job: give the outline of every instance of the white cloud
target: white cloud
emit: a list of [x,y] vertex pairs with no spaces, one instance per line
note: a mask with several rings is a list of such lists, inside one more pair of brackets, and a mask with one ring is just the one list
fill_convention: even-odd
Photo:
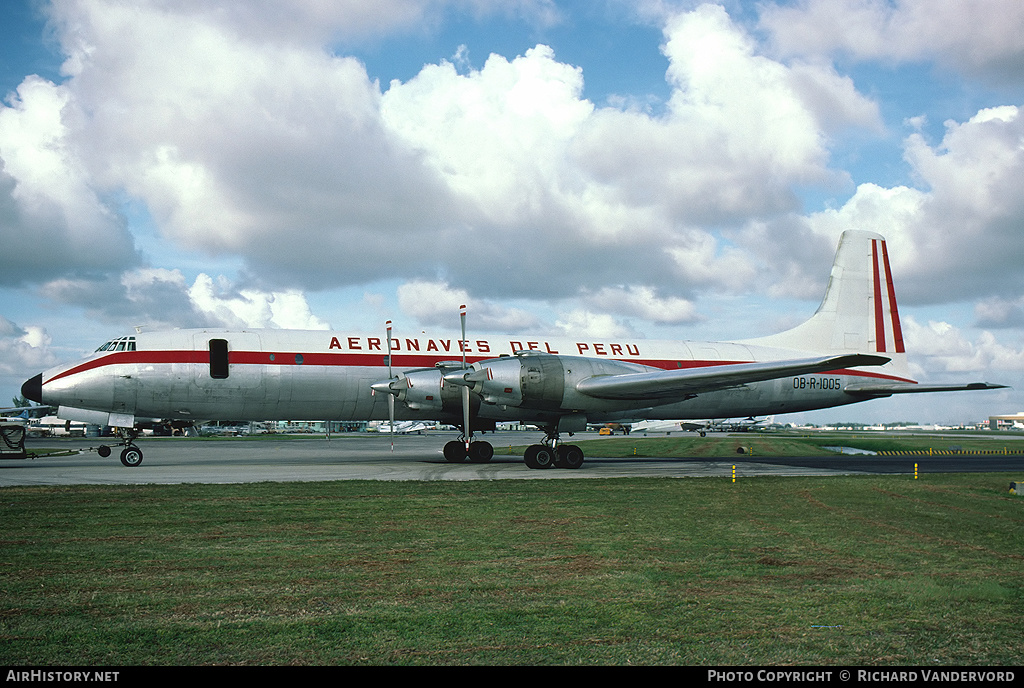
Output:
[[[1015,106],[986,110],[964,123],[950,123],[942,143],[932,146],[920,131],[907,138],[904,151],[921,188],[862,185],[843,207],[802,217],[795,187],[831,187],[847,183],[845,174],[830,168],[829,141],[851,126],[880,132],[878,105],[816,55],[784,63],[766,56],[756,40],[716,4],[661,14],[671,96],[662,110],[598,107],[582,97],[584,73],[541,44],[517,57],[490,56],[479,70],[465,72],[444,61],[382,91],[357,59],[330,54],[323,46],[351,23],[350,36],[402,31],[439,12],[440,3],[395,1],[382,8],[361,3],[257,5],[251,14],[234,9],[214,11],[204,4],[57,3],[55,12],[69,79],[60,86],[28,78],[11,106],[0,111],[0,149],[8,192],[0,206],[15,239],[47,212],[62,218],[47,237],[75,255],[62,264],[51,251],[21,251],[47,263],[44,293],[110,317],[172,323],[323,327],[299,291],[401,277],[400,307],[421,323],[455,327],[459,303],[472,304],[478,329],[512,331],[542,326],[536,317],[500,302],[507,297],[558,299],[566,308],[560,325],[619,332],[635,320],[677,324],[698,321],[696,297],[708,291],[735,293],[763,284],[768,295],[817,296],[835,239],[850,226],[885,233],[903,285],[900,296],[918,302],[992,290],[998,273],[1003,300],[1023,291],[1024,274],[1011,258],[1021,254],[1021,119]],[[124,267],[136,255],[123,220],[100,200],[123,194],[146,208],[159,235],[190,251],[243,259],[246,273],[265,281],[244,291],[207,273],[189,286],[180,272]],[[790,34],[776,20],[784,14],[765,10],[765,24],[780,43],[837,9],[851,10],[851,26],[875,37],[878,3],[850,6],[822,1],[795,5]],[[545,25],[558,20],[552,4],[523,2],[511,10]],[[913,3],[900,3],[892,16],[916,16]],[[87,304],[105,288],[115,299]],[[470,4],[463,11],[498,11]]]
[[631,285],[615,287],[604,287],[584,299],[592,308],[614,313],[624,316],[638,318],[656,323],[669,323],[674,324],[695,322],[701,319],[692,300],[676,297],[659,297],[653,287]]
[[390,34],[414,33],[436,25],[450,7],[479,16],[494,14],[519,18],[536,27],[548,27],[561,22],[561,14],[552,0],[506,0],[498,4],[487,0],[376,0],[370,3],[363,0],[332,0],[328,2],[312,2],[308,0],[249,0],[244,3],[212,3],[207,0],[178,0],[173,3],[176,10],[205,23],[216,23],[228,31],[254,36],[266,40],[287,40],[291,42],[321,44],[335,39],[346,43],[371,41]]
[[[18,386],[27,377],[23,371],[38,371],[53,366],[57,359],[51,349],[51,338],[43,327],[29,326],[22,327],[0,315],[0,378],[12,378]],[[9,405],[5,399],[0,405]]]
[[412,281],[398,286],[397,293],[399,307],[404,314],[411,316],[421,325],[438,327],[454,331],[460,328],[460,308],[465,304],[467,311],[467,330],[479,332],[518,332],[526,330],[535,330],[541,325],[537,317],[522,309],[507,307],[486,300],[472,298],[466,290],[450,287],[446,282],[430,281]]
[[616,319],[612,315],[604,313],[596,313],[582,308],[562,313],[560,319],[556,321],[556,326],[564,336],[587,337],[602,339],[609,339],[628,336],[635,337],[636,333],[631,327]]
[[252,288],[240,288],[223,276],[215,278],[201,272],[190,285],[181,271],[158,268],[138,268],[110,278],[99,280],[75,279],[57,279],[42,286],[41,293],[56,303],[84,308],[91,317],[128,327],[143,326],[152,329],[189,327],[329,329],[329,324],[313,314],[304,295],[296,290],[264,291]]
[[592,112],[594,106],[581,98],[583,82],[581,70],[556,61],[551,48],[539,46],[510,61],[499,55],[491,55],[482,69],[464,76],[457,73],[453,64],[426,65],[409,83],[393,82],[382,98],[382,118],[387,127],[414,148],[424,153],[427,161],[445,180],[451,191],[473,204],[473,211],[501,225],[514,224],[521,214],[534,216],[551,202],[547,196],[571,178],[571,172],[563,168],[566,146]]
[[1021,82],[1024,71],[1024,6],[1017,0],[801,0],[795,3],[765,5],[761,11],[761,26],[769,32],[775,45],[784,54],[819,55],[842,52],[860,59],[920,60],[934,58],[953,68],[999,81]]
[[1024,371],[1024,341],[1020,350],[1001,344],[991,332],[981,331],[975,341],[971,341],[960,329],[946,322],[929,321],[927,325],[921,325],[912,317],[903,318],[904,332],[908,351],[922,367],[926,375],[937,373],[959,373],[985,371]]
[[122,191],[144,203],[161,234],[195,250],[242,255],[272,277],[283,274],[294,282],[315,283],[339,274],[359,282],[380,256],[381,238],[434,227],[424,217],[443,202],[444,191],[409,153],[386,136],[379,115],[379,89],[355,58],[333,56],[320,47],[244,35],[204,16],[152,5],[74,4],[63,5],[59,32],[72,76],[65,87],[85,116],[75,141],[97,186]]
[[978,327],[1006,328],[1015,327],[1024,329],[1024,296],[1014,298],[1002,298],[996,297],[980,301],[975,306],[975,316]]
[[[323,43],[350,22],[355,33],[402,30],[440,11],[441,4],[392,1],[383,10],[346,2],[330,6],[258,3],[251,16],[236,9],[213,10],[203,3],[58,2],[53,10],[70,79],[57,88],[75,125],[65,133],[77,157],[58,166],[79,170],[89,189],[111,197],[125,195],[145,208],[161,236],[192,252],[238,257],[271,288],[326,288],[390,278],[429,280],[442,273],[453,288],[470,289],[479,297],[572,298],[614,283],[638,289],[629,276],[643,274],[642,286],[661,293],[740,288],[755,277],[751,262],[738,251],[724,248],[700,225],[727,225],[796,210],[795,184],[836,184],[845,176],[828,168],[827,136],[848,126],[876,126],[878,108],[829,66],[804,63],[787,66],[759,54],[756,42],[717,5],[663,16],[671,98],[663,114],[596,107],[582,97],[583,73],[542,44],[513,59],[492,54],[481,69],[461,74],[448,62],[426,66],[407,83],[392,82],[383,93],[358,60],[329,53]],[[560,20],[551,2],[523,2],[502,11],[474,3],[457,5],[464,12],[510,11],[543,27]],[[120,251],[107,246],[102,255],[122,257],[132,241],[122,233]],[[495,314],[495,324],[523,322],[524,317]]]
[[1024,120],[1018,107],[1007,106],[983,110],[966,122],[946,122],[946,135],[938,146],[930,146],[919,133],[907,138],[905,157],[930,191],[919,222],[909,227],[908,238],[916,247],[919,258],[915,265],[915,278],[926,272],[937,276],[926,284],[935,300],[966,298],[992,293],[1007,296],[1024,292],[1024,234],[1019,230],[1024,223],[1024,186],[1019,182],[1024,176]]
[[704,4],[696,10],[668,17],[663,50],[669,61],[667,77],[673,89],[666,114],[659,118],[637,110],[597,110],[576,148],[584,169],[616,198],[637,209],[653,206],[677,223],[719,223],[753,215],[760,216],[796,209],[798,202],[792,191],[793,184],[838,184],[846,178],[829,169],[825,132],[852,125],[878,127],[877,106],[856,92],[851,83],[829,69],[805,64],[793,69],[758,54],[755,41],[730,19],[723,8]]
[[215,279],[205,274],[199,274],[187,293],[192,303],[197,310],[227,327],[303,329],[322,330],[330,329],[329,324],[313,315],[304,295],[295,290],[289,290],[269,293],[251,289],[235,289],[225,278]]
[[722,247],[714,237],[704,232],[690,231],[681,235],[679,243],[666,250],[675,262],[677,271],[685,283],[702,285],[716,288],[723,291],[741,291],[749,288],[755,277],[755,268],[749,253],[732,247]]
[[922,188],[899,186],[888,189],[872,183],[861,184],[854,195],[839,208],[813,213],[802,220],[816,236],[826,237],[834,245],[841,231],[853,228],[879,232],[888,239],[890,256],[901,300],[910,303],[934,303],[962,301],[983,296],[1009,298],[1024,291],[1024,231],[1024,188],[1019,181],[1024,177],[1024,119],[1016,106],[982,110],[966,122],[946,122],[946,134],[938,145],[930,145],[921,133],[912,133],[904,143],[904,154]]
[[8,99],[8,105],[0,107],[0,234],[5,248],[0,254],[0,282],[13,283],[43,279],[64,272],[116,269],[134,257],[134,246],[121,218],[106,205],[96,193],[88,171],[78,153],[77,123],[80,113],[68,89],[35,76],[28,76]]

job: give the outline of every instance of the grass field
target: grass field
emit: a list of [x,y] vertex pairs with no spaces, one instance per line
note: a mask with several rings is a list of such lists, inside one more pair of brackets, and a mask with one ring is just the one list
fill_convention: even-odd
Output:
[[8,665],[281,664],[893,664],[940,665],[1019,664],[1024,648],[1018,614],[1024,579],[1024,499],[1008,493],[1009,480],[1022,475],[987,474],[817,478],[553,480],[440,483],[333,482],[230,485],[33,487],[0,489],[4,533],[0,542],[0,663]]
[[[1002,433],[994,439],[991,434],[947,434],[943,436],[827,432],[805,435],[777,433],[721,434],[713,433],[703,438],[690,433],[677,436],[654,435],[614,436],[573,442],[580,446],[587,457],[687,457],[736,458],[740,447],[754,456],[774,456],[797,457],[827,455],[831,452],[822,447],[841,446],[880,452],[918,451],[959,449],[965,451],[999,452],[1005,450],[1011,454],[1024,455],[1024,436]],[[525,446],[495,446],[495,453],[521,455]]]

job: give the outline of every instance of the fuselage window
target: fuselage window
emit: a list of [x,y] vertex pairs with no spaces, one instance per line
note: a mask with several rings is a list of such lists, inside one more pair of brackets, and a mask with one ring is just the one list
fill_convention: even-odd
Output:
[[210,363],[210,377],[216,379],[225,379],[229,377],[228,354],[228,344],[227,340],[219,339],[209,339]]

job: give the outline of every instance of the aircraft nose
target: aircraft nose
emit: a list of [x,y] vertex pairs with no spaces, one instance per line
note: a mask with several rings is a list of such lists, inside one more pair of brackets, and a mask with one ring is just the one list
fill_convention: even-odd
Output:
[[42,374],[40,373],[25,382],[21,388],[21,392],[24,397],[38,403],[42,403]]

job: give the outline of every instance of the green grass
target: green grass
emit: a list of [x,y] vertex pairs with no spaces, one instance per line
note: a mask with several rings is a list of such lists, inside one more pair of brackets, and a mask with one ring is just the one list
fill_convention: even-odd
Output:
[[[581,447],[587,457],[616,458],[633,456],[650,457],[685,457],[736,458],[740,449],[755,456],[779,456],[790,457],[821,456],[833,453],[822,448],[828,446],[843,446],[879,452],[945,450],[959,448],[965,451],[1001,451],[1005,448],[1010,454],[1024,454],[1024,439],[1019,436],[1009,436],[993,439],[989,436],[905,436],[883,435],[873,436],[869,433],[825,433],[810,435],[789,435],[778,433],[712,434],[702,438],[694,435],[674,436],[614,436],[591,440],[571,441]],[[525,446],[505,446],[495,446],[495,454],[522,455]]]
[[348,482],[227,485],[24,487],[0,489],[0,515],[5,525],[0,548],[0,663],[10,665],[293,664],[1017,664],[1024,651],[1017,609],[1024,585],[1024,499],[1008,494],[1008,474],[901,477],[573,480],[467,482]]

